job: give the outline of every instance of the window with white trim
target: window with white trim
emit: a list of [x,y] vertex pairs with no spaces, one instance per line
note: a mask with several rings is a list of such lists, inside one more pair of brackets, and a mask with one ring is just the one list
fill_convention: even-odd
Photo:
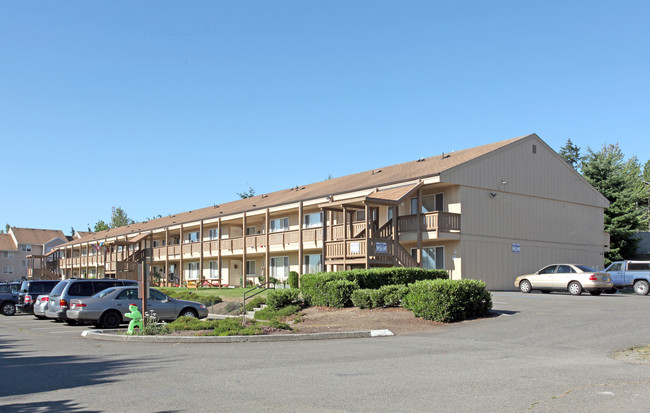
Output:
[[422,200],[422,211],[423,213],[439,211],[443,211],[443,203],[444,197],[443,193],[438,193],[434,194],[423,195]]
[[28,265],[28,260],[26,259],[22,259],[21,261],[22,267],[27,267]]
[[83,248],[82,250],[82,254],[80,254],[84,257],[88,255],[87,252],[88,252],[86,248]]
[[219,228],[211,228],[213,229],[209,229],[209,239],[211,240],[215,240],[219,238],[218,229]]
[[188,263],[187,271],[187,275],[186,279],[191,280],[197,280],[199,275],[199,263],[197,262],[191,262],[193,263]]
[[305,214],[304,217],[304,228],[312,228],[321,227],[322,225],[322,214],[321,212],[317,212],[315,213]]
[[7,251],[3,252],[4,259],[5,258],[12,258],[14,257],[14,253],[11,251]]
[[290,218],[286,217],[285,218],[281,218],[275,219],[270,220],[270,232],[276,232],[285,231],[289,230],[289,219]]
[[154,240],[153,243],[153,248],[157,248],[161,246],[161,241],[159,240]]
[[249,226],[247,227],[246,228],[246,235],[255,235],[256,233],[256,227],[254,226]]
[[3,274],[13,274],[13,266],[6,266],[4,267],[3,268]]
[[322,271],[322,254],[306,254],[304,257],[304,273],[306,274],[317,273]]
[[[444,269],[444,247],[440,246],[436,247],[422,247],[422,267],[426,269]],[[415,259],[417,256],[417,248],[411,248],[411,254]]]
[[365,219],[365,210],[356,210],[354,214],[354,221],[364,221]]
[[247,260],[246,263],[246,275],[249,276],[255,276],[256,274],[256,261],[254,260]]
[[199,240],[199,231],[196,231],[192,232],[188,232],[185,236],[185,243],[191,243],[198,242]]
[[25,252],[29,252],[32,251],[32,245],[30,244],[21,244],[20,247],[21,247],[21,251]]
[[270,257],[270,269],[271,271],[270,276],[280,280],[288,278],[289,268],[289,256],[284,256],[280,257]]
[[219,274],[218,270],[219,266],[218,260],[214,260],[216,261],[209,261],[209,278],[218,278]]

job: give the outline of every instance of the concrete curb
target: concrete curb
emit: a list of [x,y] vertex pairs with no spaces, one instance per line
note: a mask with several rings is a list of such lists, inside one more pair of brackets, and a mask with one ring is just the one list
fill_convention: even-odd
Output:
[[127,330],[120,329],[118,330],[86,330],[82,332],[81,336],[88,339],[111,341],[146,342],[165,343],[223,343],[256,342],[291,341],[324,340],[354,338],[387,337],[395,335],[389,330],[376,330],[344,332],[289,334],[267,335],[235,336],[150,336],[116,334],[119,332],[123,333]]

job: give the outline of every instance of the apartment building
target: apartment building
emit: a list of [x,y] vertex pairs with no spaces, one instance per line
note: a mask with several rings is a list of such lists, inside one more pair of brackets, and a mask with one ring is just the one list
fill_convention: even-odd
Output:
[[[7,234],[0,234],[0,282],[10,281],[22,279],[26,279],[34,268],[34,263],[31,262],[34,256],[43,256],[52,250],[56,246],[68,242],[67,237],[59,230],[24,228],[10,227]],[[36,270],[40,270],[39,262],[36,266]]]
[[536,134],[525,136],[449,153],[442,146],[435,149],[439,155],[225,203],[87,235],[56,247],[47,256],[53,267],[48,276],[77,277],[137,277],[138,271],[144,271],[153,279],[180,285],[193,281],[235,286],[271,277],[285,279],[291,270],[302,274],[322,271],[389,266],[416,266],[446,269],[454,279],[471,278],[484,280],[490,289],[513,289],[514,277],[553,262],[575,262],[602,268],[610,236],[603,231],[604,212],[609,202],[577,173]]

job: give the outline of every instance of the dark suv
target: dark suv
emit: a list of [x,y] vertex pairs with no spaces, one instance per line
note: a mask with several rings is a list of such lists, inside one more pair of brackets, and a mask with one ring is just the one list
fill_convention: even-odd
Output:
[[0,286],[0,311],[3,315],[8,316],[14,315],[16,311],[16,306],[18,299],[18,291],[21,283],[2,283]]
[[33,305],[38,295],[48,295],[51,291],[61,280],[28,280],[23,282],[18,293],[18,299],[17,308],[18,312],[27,313],[33,313]]
[[108,288],[113,287],[133,285],[138,285],[137,281],[132,280],[112,279],[108,278],[100,279],[73,279],[61,280],[52,290],[49,294],[49,299],[47,308],[45,311],[45,316],[50,319],[64,320],[69,324],[73,325],[77,324],[75,320],[71,320],[66,317],[66,312],[69,307],[70,299],[75,298],[82,298],[89,297]]

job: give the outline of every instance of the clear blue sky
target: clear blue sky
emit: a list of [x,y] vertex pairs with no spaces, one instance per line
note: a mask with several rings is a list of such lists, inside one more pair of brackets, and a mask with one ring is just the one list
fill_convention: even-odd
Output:
[[578,146],[597,149],[606,143],[619,143],[624,153],[645,163],[650,157],[650,1],[610,1],[274,1],[6,1],[0,2],[0,116],[2,196],[0,202],[0,229],[6,224],[23,227],[85,230],[99,219],[110,220],[111,206],[122,206],[133,220],[185,211],[238,199],[236,193],[253,187],[258,194],[313,182],[537,132],[556,151],[570,138]]

